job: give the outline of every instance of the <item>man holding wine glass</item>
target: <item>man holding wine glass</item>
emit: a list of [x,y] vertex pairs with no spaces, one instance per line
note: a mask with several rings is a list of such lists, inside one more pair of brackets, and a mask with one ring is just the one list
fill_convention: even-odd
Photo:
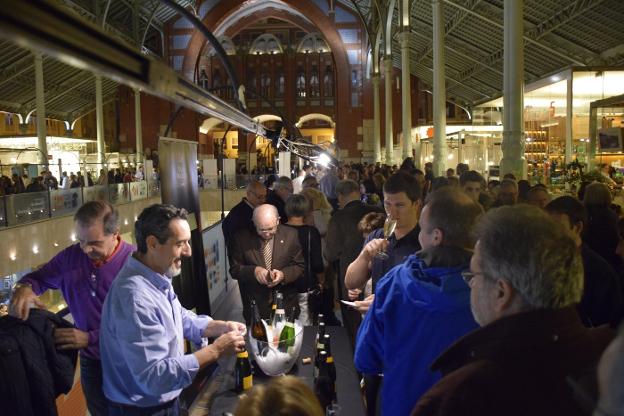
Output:
[[[407,256],[413,254],[421,249],[418,239],[419,232],[418,221],[422,203],[422,187],[415,177],[404,172],[400,171],[391,176],[384,184],[383,188],[384,196],[384,206],[387,216],[384,227],[371,232],[365,241],[364,246],[358,257],[348,267],[345,277],[345,285],[348,289],[351,300],[357,299],[368,278],[372,279],[373,293],[379,279],[395,266],[403,262]],[[363,300],[355,302],[357,310],[364,313],[368,310],[374,299],[374,293]]]

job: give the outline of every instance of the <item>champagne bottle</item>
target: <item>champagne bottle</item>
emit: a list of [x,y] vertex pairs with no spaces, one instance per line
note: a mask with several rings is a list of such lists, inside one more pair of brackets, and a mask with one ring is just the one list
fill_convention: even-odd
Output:
[[316,337],[315,345],[314,346],[318,354],[319,346],[319,340],[323,341],[326,329],[325,323],[321,322],[320,322],[318,327],[318,331]]
[[254,299],[251,302],[252,316],[250,329],[251,337],[256,340],[255,345],[257,349],[256,353],[264,354],[263,352],[268,345],[268,337],[267,330],[260,316],[259,310]]
[[276,292],[276,301],[275,299],[276,308],[272,323],[274,334],[279,334],[285,322],[285,314],[284,307],[283,294],[279,292]]
[[271,325],[273,321],[277,307],[277,290],[273,288],[272,295],[272,299],[271,310],[268,322]]
[[268,342],[268,338],[265,326],[264,325],[261,320],[259,310],[255,301],[256,300],[251,300],[252,315],[251,326],[251,331],[252,337],[260,341],[264,342]]
[[292,308],[291,312],[288,317],[286,321],[280,334],[280,338],[279,350],[285,353],[289,352],[292,347],[294,347],[295,341],[295,329],[294,322],[295,308]]
[[319,373],[314,384],[314,391],[322,407],[325,408],[331,404],[336,398],[335,383],[332,379],[327,364],[327,353],[321,350],[320,357]]
[[318,378],[321,361],[323,356],[322,353],[325,353],[325,348],[324,344],[325,340],[324,334],[323,336],[319,337],[318,342],[317,340],[316,347],[317,349],[314,364],[314,369],[313,373],[314,379],[315,380]]
[[326,360],[329,370],[330,375],[333,381],[336,382],[336,368],[332,354],[331,349],[331,342],[329,334],[325,334],[324,337],[324,343],[323,341],[324,350],[327,354],[327,358]]
[[253,377],[251,367],[248,356],[248,353],[245,349],[237,354],[237,358],[235,368],[235,391],[238,393],[251,389],[253,384]]

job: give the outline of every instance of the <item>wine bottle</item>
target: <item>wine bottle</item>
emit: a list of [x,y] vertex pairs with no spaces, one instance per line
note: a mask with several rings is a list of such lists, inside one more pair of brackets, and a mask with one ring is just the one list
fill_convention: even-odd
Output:
[[285,353],[290,352],[291,348],[294,347],[295,341],[295,329],[294,322],[295,308],[293,307],[284,325],[280,334],[279,343],[279,350]]
[[325,408],[331,404],[336,398],[335,383],[332,379],[327,364],[327,353],[321,350],[320,357],[319,373],[314,384],[314,391],[322,407]]
[[336,368],[332,354],[331,349],[331,344],[330,335],[325,333],[324,338],[324,343],[323,341],[324,350],[327,354],[327,358],[326,360],[332,380],[335,382],[336,380]]
[[245,349],[237,354],[237,358],[235,368],[235,391],[238,393],[251,389],[253,384],[253,377],[251,367],[248,356],[248,353]]
[[316,350],[317,348],[314,364],[314,369],[313,374],[314,380],[316,380],[318,376],[321,362],[323,356],[321,353],[325,352],[325,348],[324,345],[325,339],[324,334],[323,336],[319,338],[316,344]]
[[315,345],[314,346],[318,353],[318,349],[319,340],[323,340],[324,338],[325,333],[326,329],[325,323],[321,322],[320,322],[318,327],[318,331],[316,337]]
[[265,326],[262,322],[257,304],[254,299],[251,302],[252,315],[251,326],[251,331],[252,337],[260,341],[268,342],[268,338]]
[[273,289],[272,294],[272,301],[270,314],[268,322],[270,326],[272,324],[277,306],[277,297],[276,295],[277,293],[276,289]]
[[274,334],[278,334],[280,333],[285,322],[285,314],[284,307],[283,294],[279,292],[276,292],[276,298],[275,302],[276,306],[275,312],[272,323]]

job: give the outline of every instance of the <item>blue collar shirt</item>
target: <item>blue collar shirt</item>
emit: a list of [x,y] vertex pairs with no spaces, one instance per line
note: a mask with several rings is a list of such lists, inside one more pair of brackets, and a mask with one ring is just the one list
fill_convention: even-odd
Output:
[[207,316],[198,316],[182,307],[173,290],[171,279],[154,271],[130,255],[110,289],[103,306],[100,339],[101,357],[103,372],[103,390],[107,398],[116,403],[141,407],[155,406],[176,399],[186,386],[190,385],[199,369],[199,364],[195,356],[184,352],[184,337],[198,345],[211,318]]

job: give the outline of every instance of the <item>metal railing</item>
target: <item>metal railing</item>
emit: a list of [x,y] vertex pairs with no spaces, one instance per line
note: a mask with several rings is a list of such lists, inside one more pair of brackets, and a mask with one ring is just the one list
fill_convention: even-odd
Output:
[[49,218],[71,215],[85,202],[96,200],[105,200],[117,205],[161,195],[158,182],[138,181],[133,182],[85,187],[13,194],[0,197],[0,227],[10,227],[29,223]]
[[[13,194],[0,197],[0,229],[25,224],[50,218],[71,215],[85,202],[96,200],[105,200],[115,205],[124,204],[151,197],[160,196],[160,183],[156,181],[138,181],[133,182],[85,187]],[[200,191],[220,190],[223,184],[224,190],[231,190],[244,189],[248,183],[254,180],[264,182],[269,175],[231,175],[227,176],[213,175],[205,175],[201,178]]]

